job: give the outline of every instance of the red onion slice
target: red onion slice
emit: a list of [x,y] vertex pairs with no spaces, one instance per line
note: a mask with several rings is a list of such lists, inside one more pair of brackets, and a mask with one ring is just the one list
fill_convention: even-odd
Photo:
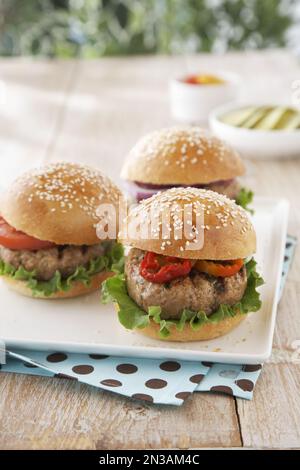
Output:
[[[143,183],[139,182],[125,181],[125,187],[130,196],[136,201],[139,202],[150,197],[159,192],[176,187],[192,187],[206,189],[210,189],[210,184],[203,185],[199,184],[187,185],[182,184],[182,185],[177,184],[171,185],[158,185],[150,183]],[[227,186],[233,182],[233,179],[226,180],[221,180],[212,182],[211,184],[216,185],[221,184],[219,185]]]

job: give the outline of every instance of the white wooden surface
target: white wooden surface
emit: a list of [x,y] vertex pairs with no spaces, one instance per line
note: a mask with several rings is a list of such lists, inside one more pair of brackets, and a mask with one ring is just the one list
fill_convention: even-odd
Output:
[[[185,58],[167,57],[115,58],[89,62],[50,62],[26,60],[0,60],[0,78],[6,82],[6,102],[0,104],[0,186],[4,186],[26,168],[44,162],[60,160],[81,161],[101,167],[118,182],[119,169],[127,152],[137,139],[146,132],[172,123],[169,113],[167,87],[169,78],[185,70],[205,69],[216,70],[224,68],[242,75],[243,81],[242,95],[250,100],[259,98],[291,100],[291,81],[300,78],[300,67],[295,58],[286,51],[268,51],[231,54],[221,57],[206,55]],[[67,380],[0,374],[0,448],[46,448],[73,449],[235,447],[300,448],[300,365],[293,361],[292,342],[300,338],[299,308],[300,304],[300,253],[298,249],[279,309],[273,356],[263,370],[251,402],[213,394],[194,394],[182,408],[175,408],[140,404]],[[259,194],[286,197],[291,201],[290,234],[300,236],[300,204],[299,200],[300,160],[289,160],[281,162],[247,162],[248,172],[245,182]]]

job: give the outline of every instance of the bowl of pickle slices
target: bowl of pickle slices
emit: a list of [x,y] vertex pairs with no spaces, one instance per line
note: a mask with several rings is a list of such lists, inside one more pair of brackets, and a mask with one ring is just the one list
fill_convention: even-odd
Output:
[[254,158],[281,158],[300,157],[300,110],[295,107],[279,104],[237,104],[235,103],[218,108],[212,111],[209,119],[210,127],[213,133],[220,138],[226,141],[242,153],[245,157]]

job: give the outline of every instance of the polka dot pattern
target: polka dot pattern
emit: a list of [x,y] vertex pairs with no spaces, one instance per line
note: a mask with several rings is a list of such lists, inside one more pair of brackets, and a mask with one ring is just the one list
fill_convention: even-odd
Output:
[[161,370],[169,372],[174,372],[180,369],[181,365],[176,361],[168,361],[161,363],[160,366],[159,366]]
[[117,366],[117,371],[122,374],[132,374],[136,372],[137,372],[138,368],[133,364],[125,363]]
[[66,354],[57,352],[58,353],[53,353],[47,356],[47,361],[51,363],[56,363],[61,362],[67,360],[68,356]]
[[234,364],[230,365],[226,364],[212,364],[211,368],[197,387],[197,391],[210,391],[216,393],[220,393],[237,396],[251,400],[255,384],[259,376],[262,366],[258,364],[256,365],[242,365]]
[[262,365],[260,364],[247,364],[249,365],[244,365],[243,367],[243,371],[246,372],[250,372],[259,371],[262,367]]
[[132,395],[131,396],[131,397],[137,400],[147,401],[148,402],[152,402],[154,401],[152,396],[147,394],[141,393],[136,393]]
[[182,400],[186,400],[188,397],[192,395],[192,393],[187,391],[182,391],[184,392],[178,392],[175,396],[180,399]]
[[240,379],[236,381],[235,382],[239,388],[240,388],[244,391],[252,392],[250,391],[252,391],[254,387],[254,383],[251,380],[247,379]]
[[108,355],[96,354],[89,354],[89,357],[96,360],[100,360],[105,359],[110,357]]
[[[199,362],[185,361],[169,359],[143,359],[119,357],[94,353],[82,354],[55,352],[47,353],[33,351],[29,352],[34,365],[40,362],[42,366],[47,367],[47,373],[45,369],[33,368],[39,374],[51,375],[58,378],[71,379],[136,399],[140,401],[181,405],[196,389],[199,381],[206,373],[208,369]],[[22,364],[23,369],[27,368]]]
[[72,371],[77,374],[84,375],[90,374],[94,371],[94,367],[90,366],[91,365],[77,365],[72,368]]
[[206,361],[202,361],[202,365],[206,366],[204,367],[209,367],[209,368],[213,366],[213,363],[211,362]]
[[[255,384],[261,370],[261,364],[237,365],[215,364],[208,361],[198,362],[175,360],[143,359],[118,357],[101,354],[76,354],[57,352],[45,353],[31,350],[30,355],[31,363],[15,361],[14,370],[18,367],[19,372],[36,375],[54,376],[58,378],[67,379],[78,381],[132,398],[147,403],[163,403],[180,405],[191,396],[194,391],[208,391],[247,398],[251,398]],[[47,368],[40,369],[39,365]],[[27,350],[23,355],[29,354]],[[3,365],[4,370],[8,365]]]
[[103,385],[110,387],[118,387],[122,386],[122,382],[119,381],[114,379],[105,379],[100,382]]
[[214,386],[210,388],[210,391],[214,392],[225,393],[223,394],[233,395],[233,391],[231,387],[223,385],[218,385],[220,386]]
[[148,388],[155,389],[159,389],[163,388],[167,386],[167,381],[160,379],[151,379],[145,382],[145,386]]
[[76,380],[76,378],[66,374],[60,373],[58,373],[54,375],[54,377],[62,379],[72,380]]
[[197,374],[190,377],[190,381],[193,383],[198,384],[201,382],[204,377],[204,375],[202,374]]

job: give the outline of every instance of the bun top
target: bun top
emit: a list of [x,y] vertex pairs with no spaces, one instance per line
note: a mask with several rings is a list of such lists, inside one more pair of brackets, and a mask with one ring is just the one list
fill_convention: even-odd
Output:
[[80,164],[62,162],[52,164],[29,171],[16,180],[2,197],[0,211],[5,220],[14,228],[38,239],[53,242],[57,244],[92,245],[100,242],[96,232],[96,225],[99,220],[96,213],[97,209],[101,203],[105,204],[110,203],[114,205],[117,211],[119,200],[122,196],[118,188],[105,176],[98,170]]
[[121,177],[126,180],[160,185],[181,184],[187,185],[206,184],[216,181],[232,179],[245,173],[245,167],[238,153],[216,137],[210,136],[208,132],[198,127],[171,127],[150,133],[138,141],[129,154],[121,171]]
[[254,229],[246,211],[225,196],[208,190],[193,188],[174,188],[161,192],[148,199],[144,200],[130,210],[127,220],[127,224],[123,226],[119,237],[124,243],[146,251],[150,251],[164,255],[190,259],[227,260],[245,258],[254,253],[256,249],[256,237]]

